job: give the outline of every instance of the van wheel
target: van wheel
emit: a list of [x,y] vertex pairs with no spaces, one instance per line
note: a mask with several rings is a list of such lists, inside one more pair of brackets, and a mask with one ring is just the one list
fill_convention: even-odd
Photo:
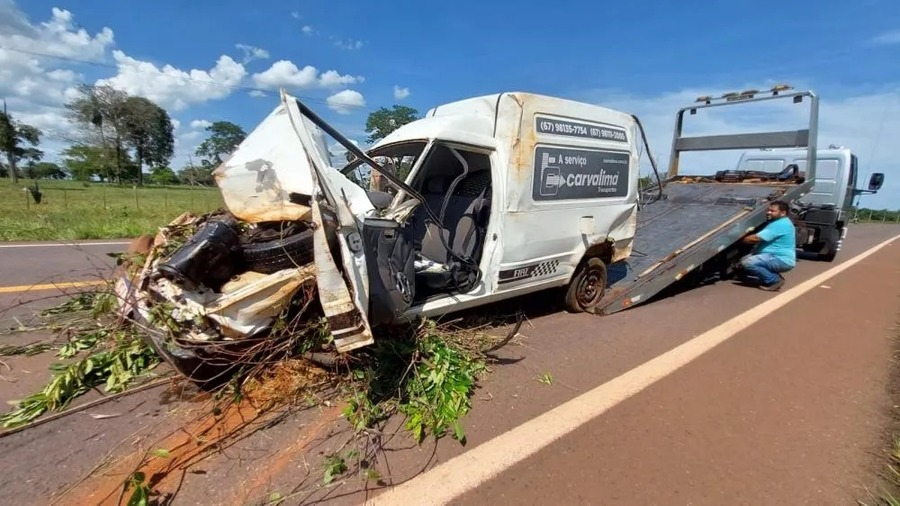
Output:
[[577,313],[584,312],[592,312],[604,296],[607,284],[607,271],[606,266],[602,260],[596,257],[591,257],[579,269],[573,277],[569,285],[565,298],[565,305],[567,310]]

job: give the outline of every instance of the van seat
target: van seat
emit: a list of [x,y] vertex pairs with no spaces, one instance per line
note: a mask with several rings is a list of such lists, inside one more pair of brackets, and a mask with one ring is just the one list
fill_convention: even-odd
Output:
[[[450,278],[446,265],[450,258],[450,254],[441,240],[441,235],[455,252],[476,262],[480,261],[484,230],[489,213],[490,199],[490,170],[483,170],[471,174],[466,178],[458,183],[447,204],[443,225],[431,222],[425,223],[427,216],[424,209],[417,210],[415,240],[421,243],[420,251],[422,258],[418,264],[417,273],[424,277],[428,286],[432,288],[445,288]],[[426,186],[426,191],[422,196],[438,218],[447,192],[454,179],[453,175],[431,179]]]

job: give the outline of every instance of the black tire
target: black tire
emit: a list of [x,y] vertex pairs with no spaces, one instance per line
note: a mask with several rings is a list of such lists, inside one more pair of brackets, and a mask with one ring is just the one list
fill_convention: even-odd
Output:
[[607,268],[603,261],[595,256],[588,259],[579,267],[569,284],[565,297],[565,305],[567,310],[574,313],[587,312],[593,312],[604,296],[607,284]]
[[270,274],[282,270],[306,265],[313,262],[313,230],[305,230],[299,233],[277,240],[248,244],[243,247],[243,260],[248,270],[265,274]]
[[832,262],[835,260],[837,252],[833,250],[827,251],[829,252],[819,254],[818,258],[823,261],[828,262]]
[[836,247],[834,243],[830,241],[825,241],[822,246],[818,254],[818,258],[820,261],[831,262],[835,260],[837,252]]

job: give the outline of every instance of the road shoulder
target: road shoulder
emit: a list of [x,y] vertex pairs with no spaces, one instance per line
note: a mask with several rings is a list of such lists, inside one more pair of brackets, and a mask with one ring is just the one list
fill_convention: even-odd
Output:
[[761,503],[851,503],[865,497],[865,488],[873,484],[884,463],[877,457],[883,448],[881,435],[888,422],[891,339],[898,311],[900,288],[900,246],[888,247],[780,309],[674,373],[458,499],[458,504],[501,502],[556,503],[651,504],[667,497],[684,504]]

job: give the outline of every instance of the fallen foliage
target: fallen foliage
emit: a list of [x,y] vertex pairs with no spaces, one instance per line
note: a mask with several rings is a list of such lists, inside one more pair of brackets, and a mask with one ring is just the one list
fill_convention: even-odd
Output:
[[49,411],[60,411],[68,407],[74,399],[102,385],[106,393],[117,393],[123,391],[158,365],[161,360],[143,341],[134,327],[117,319],[114,314],[115,298],[111,289],[101,289],[77,294],[63,303],[42,312],[39,316],[44,319],[41,327],[54,330],[57,334],[56,339],[11,349],[4,349],[4,353],[17,353],[31,355],[58,347],[56,355],[60,362],[50,365],[50,381],[41,391],[16,402],[14,409],[0,416],[0,425],[6,428],[15,428],[32,421]]

